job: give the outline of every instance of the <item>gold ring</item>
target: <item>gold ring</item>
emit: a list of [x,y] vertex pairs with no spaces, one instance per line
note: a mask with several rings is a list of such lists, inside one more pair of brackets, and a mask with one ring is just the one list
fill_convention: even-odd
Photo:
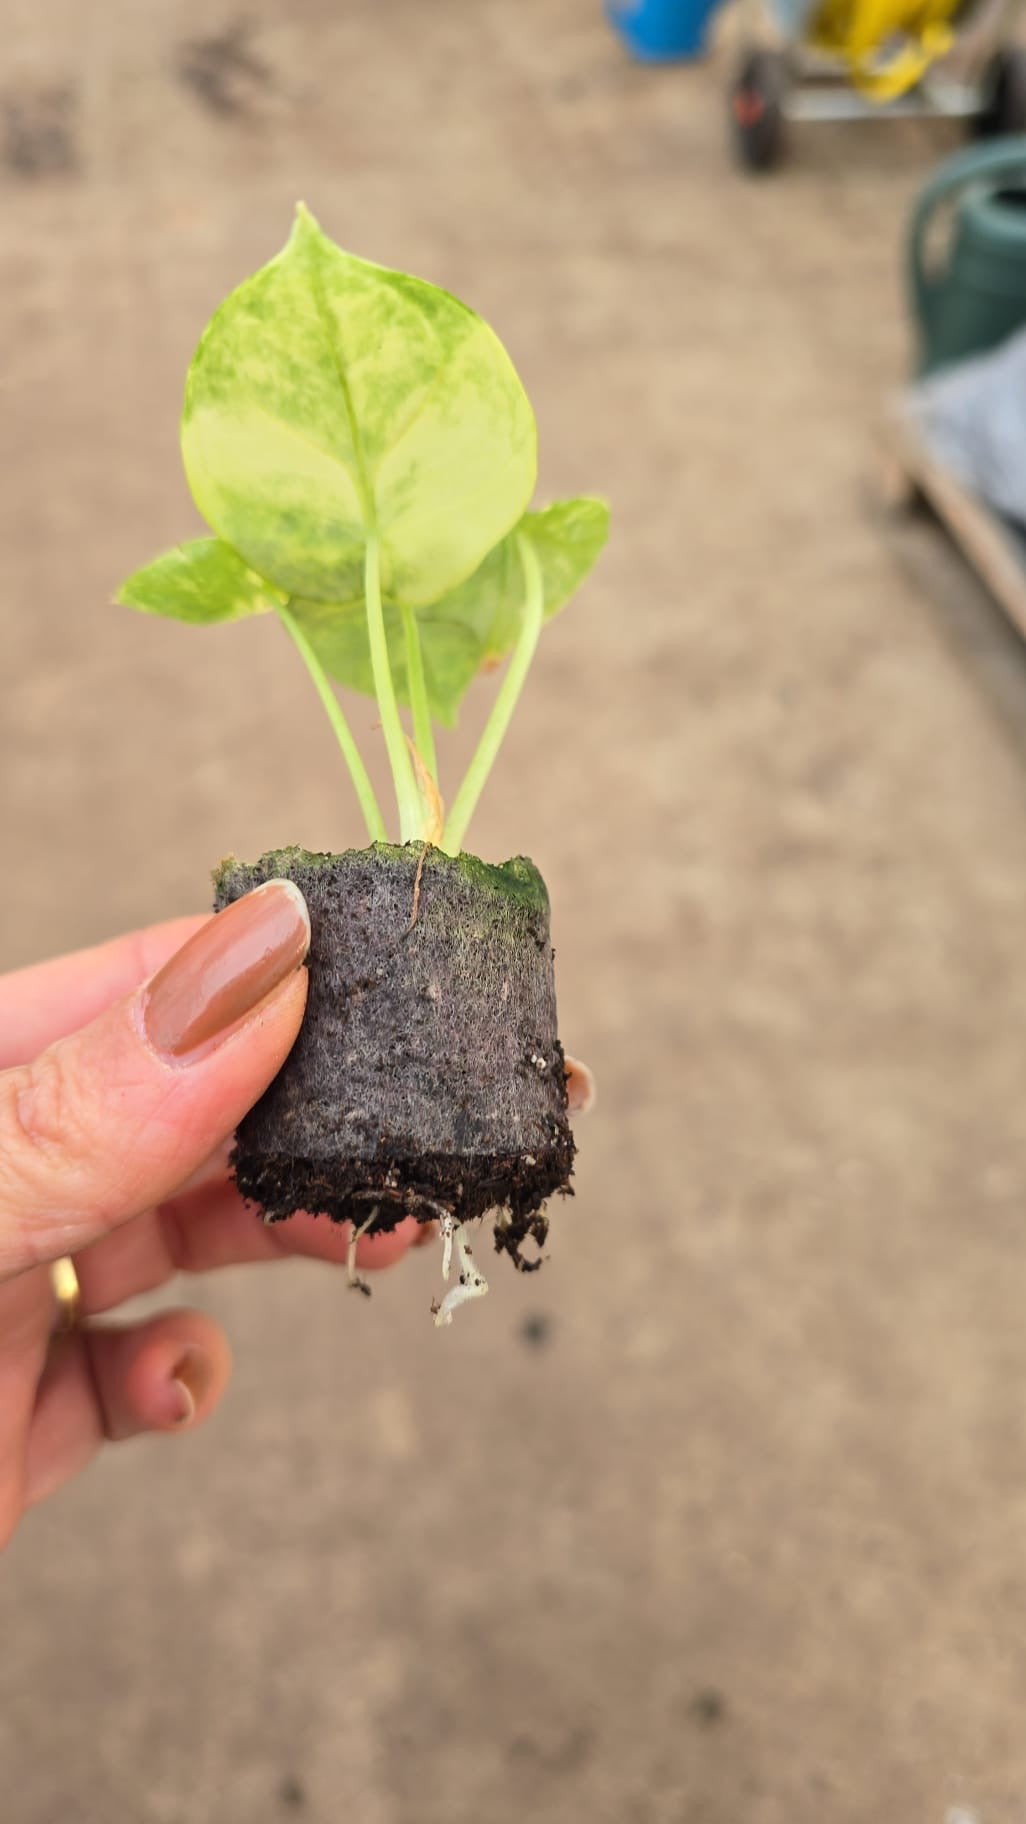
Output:
[[51,1281],[57,1307],[57,1317],[54,1327],[56,1333],[69,1333],[77,1327],[80,1315],[81,1292],[76,1270],[71,1257],[62,1257],[51,1265]]

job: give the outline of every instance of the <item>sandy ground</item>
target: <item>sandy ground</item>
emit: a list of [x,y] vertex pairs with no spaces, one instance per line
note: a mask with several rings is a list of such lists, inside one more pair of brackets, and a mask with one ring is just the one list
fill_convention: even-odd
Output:
[[[542,422],[542,494],[601,489],[615,504],[615,539],[585,598],[552,630],[476,831],[487,855],[532,851],[554,894],[564,1038],[600,1072],[601,1104],[582,1138],[577,1200],[559,1211],[546,1272],[529,1282],[497,1269],[491,1299],[442,1336],[427,1319],[437,1263],[421,1255],[364,1301],[346,1301],[338,1274],[306,1266],[233,1273],[187,1291],[226,1322],[239,1360],[232,1395],[203,1436],[120,1449],[24,1527],[0,1575],[0,1813],[22,1824],[336,1824],[862,1824],[1026,1817],[1026,1325],[1023,901],[1026,896],[1026,699],[1022,655],[964,576],[939,596],[872,500],[874,425],[907,359],[898,241],[913,193],[952,136],[920,126],[804,133],[787,176],[752,188],[729,167],[722,128],[722,67],[649,73],[627,64],[591,0],[257,0],[252,47],[267,68],[222,90],[189,44],[231,20],[216,4],[7,0],[0,119],[0,829],[3,835],[2,961],[12,964],[205,902],[211,864],[289,839],[335,848],[359,839],[355,808],[304,679],[272,624],[195,633],[107,607],[120,575],[195,525],[178,464],[176,414],[187,356],[213,304],[282,242],[298,195],[352,248],[444,281],[494,320],[520,364]],[[481,701],[444,751],[450,777],[469,748]]]

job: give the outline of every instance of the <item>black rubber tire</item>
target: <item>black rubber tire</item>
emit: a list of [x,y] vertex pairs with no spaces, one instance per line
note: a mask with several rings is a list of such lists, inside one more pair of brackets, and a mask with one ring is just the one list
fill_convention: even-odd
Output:
[[1004,47],[995,53],[989,64],[983,80],[983,103],[973,123],[975,137],[988,138],[1026,132],[1026,48],[1017,45]]
[[741,163],[749,172],[764,174],[780,165],[785,151],[785,128],[783,103],[787,80],[785,60],[779,51],[760,49],[746,53],[730,91],[730,118],[734,147]]

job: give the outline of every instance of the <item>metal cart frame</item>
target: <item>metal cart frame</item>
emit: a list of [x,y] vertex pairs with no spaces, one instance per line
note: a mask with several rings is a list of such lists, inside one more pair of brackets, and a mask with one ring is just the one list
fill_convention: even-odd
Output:
[[764,0],[740,0],[742,52],[730,92],[731,127],[736,151],[743,165],[752,172],[771,170],[784,160],[790,125],[881,118],[935,117],[963,120],[979,135],[1026,131],[1026,46],[1014,37],[1023,12],[1020,0],[987,0],[971,10],[946,54],[928,66],[916,85],[896,98],[880,101],[858,89],[846,59],[789,35]]

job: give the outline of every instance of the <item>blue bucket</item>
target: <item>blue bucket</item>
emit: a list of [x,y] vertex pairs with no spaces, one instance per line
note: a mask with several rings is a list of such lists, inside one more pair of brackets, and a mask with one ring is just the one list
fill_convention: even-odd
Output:
[[719,0],[605,0],[607,15],[634,55],[643,61],[665,61],[702,56],[705,50],[707,26]]

